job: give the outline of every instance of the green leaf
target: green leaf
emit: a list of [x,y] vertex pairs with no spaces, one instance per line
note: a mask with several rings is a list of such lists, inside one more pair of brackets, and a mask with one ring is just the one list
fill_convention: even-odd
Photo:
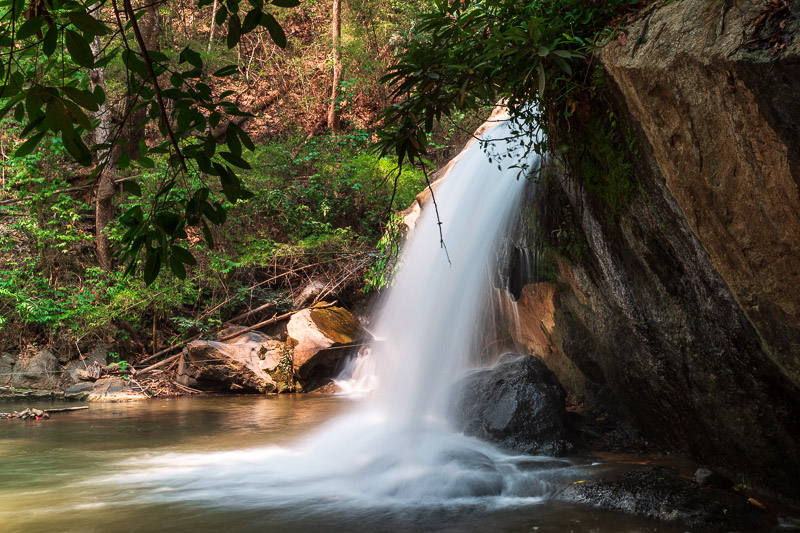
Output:
[[540,46],[537,53],[539,56],[544,57],[548,56],[550,52],[549,48],[545,46]]
[[271,37],[275,44],[282,48],[285,48],[287,44],[286,36],[283,29],[274,17],[268,13],[264,13],[261,19],[260,24],[265,27],[266,27]]
[[229,49],[233,48],[239,43],[241,36],[241,22],[238,14],[231,14],[230,20],[228,26],[228,33],[226,43]]
[[31,18],[21,25],[17,31],[15,37],[18,39],[23,40],[28,38],[32,36],[38,32],[42,26],[44,20],[44,16],[37,16]]
[[25,110],[24,103],[19,103],[14,110],[14,118],[17,122],[21,122],[24,118]]
[[155,168],[155,162],[150,158],[146,156],[141,156],[143,157],[139,157],[136,161],[140,166],[146,169],[151,169]]
[[14,156],[20,158],[30,154],[36,147],[44,136],[45,132],[40,132],[30,138],[26,141],[15,151]]
[[67,29],[65,32],[65,44],[73,60],[79,65],[88,68],[92,68],[94,65],[94,58],[89,44],[83,36],[73,30]]
[[241,158],[242,157],[228,152],[219,152],[219,156],[220,155],[227,161],[233,165],[240,168],[245,169],[250,169],[252,168],[248,162]]
[[183,263],[173,256],[169,261],[171,270],[176,277],[181,280],[185,280],[187,273]]
[[92,129],[91,123],[88,117],[80,107],[74,103],[68,100],[63,100],[63,104],[68,112],[69,117],[74,121],[78,123],[81,127],[88,131]]
[[237,157],[241,158],[242,152],[242,146],[237,134],[237,127],[233,122],[229,122],[226,131],[226,143],[232,154]]
[[82,11],[74,11],[67,14],[70,21],[81,31],[92,36],[100,36],[107,35],[109,31],[105,24],[96,19],[86,12]]
[[45,55],[49,57],[54,53],[58,42],[58,29],[56,25],[55,25],[46,32],[43,41],[43,46],[42,50]]
[[[133,196],[138,197],[142,197],[142,190],[139,184],[132,180],[128,180],[123,182],[123,189],[127,192]],[[127,155],[126,153],[122,155]]]
[[215,208],[211,203],[205,202],[202,209],[204,214],[209,221],[216,225],[221,225],[226,221],[227,217],[227,211],[221,203]]
[[99,107],[94,94],[87,90],[83,90],[71,87],[65,86],[61,88],[65,96],[66,96],[82,107],[92,112],[98,112]]
[[202,220],[202,231],[206,242],[210,249],[214,249],[215,245],[214,244],[213,236],[205,220]]
[[182,218],[177,213],[171,212],[161,212],[156,215],[155,221],[158,226],[162,228],[167,235],[172,235],[176,231],[180,224]]
[[102,105],[106,100],[106,95],[104,89],[100,85],[96,85],[93,91],[93,95],[98,106]]
[[198,264],[195,257],[186,249],[178,245],[172,245],[171,248],[172,255],[185,264],[194,265]]
[[187,46],[180,54],[179,59],[179,63],[187,62],[191,65],[197,68],[202,68],[203,64],[202,60],[198,52],[193,50]]
[[90,166],[92,162],[91,154],[79,135],[75,135],[71,131],[69,135],[61,134],[62,141],[67,151],[75,160],[75,161],[84,166]]
[[227,8],[222,4],[215,15],[215,23],[218,25],[222,25],[228,17],[228,12]]
[[239,73],[239,68],[237,64],[232,64],[221,68],[214,72],[212,76],[219,77],[225,77],[233,75]]
[[155,281],[161,269],[162,263],[160,254],[158,250],[148,247],[146,251],[145,265],[144,268],[143,275],[145,283],[149,286]]
[[238,128],[239,137],[244,145],[251,151],[255,151],[255,146],[247,133],[242,129]]
[[571,59],[574,55],[568,51],[564,50],[554,50],[552,53],[563,58],[567,59]]

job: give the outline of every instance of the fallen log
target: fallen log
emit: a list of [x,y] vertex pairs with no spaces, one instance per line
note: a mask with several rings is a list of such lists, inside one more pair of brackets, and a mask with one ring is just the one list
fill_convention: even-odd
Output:
[[77,407],[56,408],[50,409],[44,409],[43,411],[47,413],[64,412],[82,410],[86,410],[90,408],[87,406],[79,406]]

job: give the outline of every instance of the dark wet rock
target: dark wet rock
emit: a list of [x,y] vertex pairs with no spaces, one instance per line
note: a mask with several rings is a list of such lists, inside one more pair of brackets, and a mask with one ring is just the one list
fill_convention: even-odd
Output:
[[55,355],[49,349],[42,349],[37,353],[19,358],[14,366],[10,385],[15,388],[20,389],[52,389],[57,387],[60,378],[61,368]]
[[183,385],[202,390],[268,393],[276,390],[276,384],[269,374],[267,369],[277,367],[276,355],[271,353],[271,347],[262,352],[262,348],[269,339],[258,332],[248,332],[225,342],[209,341],[194,341],[188,344],[179,363],[177,382]]
[[140,391],[136,390],[126,381],[118,377],[106,377],[93,382],[86,382],[77,384],[70,387],[64,392],[64,398],[70,400],[108,402],[117,402],[147,399],[148,397]]
[[453,414],[457,425],[466,434],[497,444],[506,448],[525,453],[558,456],[572,451],[572,446],[566,439],[566,424],[567,414],[564,406],[566,393],[554,374],[537,357],[508,354],[501,357],[493,367],[474,371],[460,381],[456,386],[458,400]]
[[730,479],[717,472],[707,468],[698,468],[694,475],[694,481],[699,485],[705,487],[713,487],[727,490],[732,488],[734,484]]
[[16,361],[16,358],[11,354],[3,351],[0,355],[0,387],[6,387],[10,385],[11,381],[13,368]]
[[294,314],[287,325],[288,342],[293,348],[293,363],[294,371],[301,384],[304,391],[308,392],[330,383],[342,370],[349,356],[353,353],[355,346],[371,337],[352,314],[344,308],[329,305],[323,302],[319,306],[329,306],[306,309]]
[[688,479],[679,477],[672,468],[653,466],[648,466],[627,472],[612,480],[606,481],[578,481],[567,487],[560,495],[560,499],[571,503],[585,505],[600,509],[619,512],[640,517],[678,523],[688,527],[704,531],[724,531],[733,528],[758,528],[767,526],[767,520],[763,512],[747,502],[743,497],[733,492],[712,488],[699,488]]

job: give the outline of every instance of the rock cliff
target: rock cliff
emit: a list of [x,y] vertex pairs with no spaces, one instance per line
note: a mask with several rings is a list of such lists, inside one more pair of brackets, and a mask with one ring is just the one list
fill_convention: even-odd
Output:
[[599,54],[610,85],[613,112],[626,119],[639,150],[635,171],[637,194],[612,216],[608,203],[590,191],[577,173],[549,181],[545,191],[548,200],[535,208],[543,235],[568,235],[574,249],[558,261],[551,317],[537,317],[528,343],[546,344],[554,361],[568,359],[578,370],[562,365],[554,370],[568,389],[586,391],[590,400],[634,421],[648,439],[691,458],[723,467],[738,478],[800,499],[800,292],[800,30],[800,1],[789,2],[791,9],[775,14],[773,3],[738,0],[657,2]]

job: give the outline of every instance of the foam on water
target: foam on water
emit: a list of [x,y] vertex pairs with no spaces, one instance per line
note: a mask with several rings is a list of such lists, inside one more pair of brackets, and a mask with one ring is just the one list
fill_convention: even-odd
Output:
[[[131,489],[130,497],[155,501],[188,501],[233,507],[284,508],[302,503],[305,512],[342,507],[455,505],[479,501],[493,505],[536,502],[547,497],[567,469],[551,460],[511,455],[452,430],[447,419],[451,385],[466,368],[479,325],[480,307],[487,297],[496,246],[511,223],[525,185],[517,168],[499,168],[475,142],[460,158],[449,177],[435,190],[448,256],[440,246],[438,221],[433,206],[428,204],[403,250],[402,266],[374,322],[374,333],[381,338],[368,358],[355,359],[347,381],[353,393],[363,394],[351,411],[334,419],[290,448],[268,447],[227,452],[165,455],[138,460],[136,468],[112,477]],[[498,140],[509,136],[509,124],[500,122],[487,135]],[[514,150],[497,140],[497,152]]]

